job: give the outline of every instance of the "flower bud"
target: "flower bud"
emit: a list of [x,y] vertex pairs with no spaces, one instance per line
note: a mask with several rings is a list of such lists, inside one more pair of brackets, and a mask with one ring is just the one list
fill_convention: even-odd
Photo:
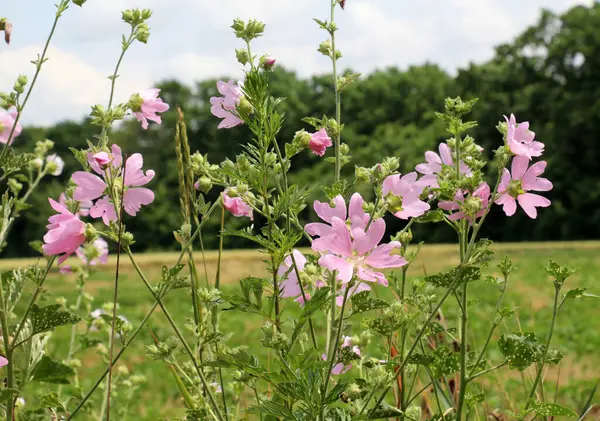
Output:
[[122,20],[127,23],[131,23],[133,19],[133,11],[131,10],[124,10],[126,11],[122,11]]
[[311,134],[310,134],[303,129],[301,130],[296,132],[293,141],[293,143],[301,146],[304,148],[308,147],[310,144],[311,138]]
[[152,15],[152,11],[149,9],[143,9],[141,12],[142,19],[145,20],[149,19]]
[[86,223],[86,228],[85,233],[86,241],[93,241],[97,236],[97,231],[93,225],[89,223],[87,225]]
[[2,18],[1,20],[0,18],[0,31],[4,31],[5,33],[5,40],[6,44],[10,44],[10,40],[12,29],[12,25],[6,18]]
[[348,155],[350,151],[350,149],[348,145],[344,143],[341,143],[340,146],[340,153],[343,155]]
[[237,107],[237,109],[241,112],[245,114],[251,114],[253,111],[253,107],[250,103],[245,97],[246,96],[240,96],[240,101]]
[[212,182],[209,177],[203,176],[194,184],[195,188],[200,191],[204,193],[208,193],[211,190],[213,186]]
[[327,56],[331,56],[332,48],[330,40],[327,40],[322,42],[317,50],[318,51]]
[[409,228],[407,231],[401,232],[399,233],[398,238],[401,244],[406,246],[407,245],[412,241],[413,237],[412,231]]
[[145,24],[141,24],[137,31],[135,36],[138,41],[145,44],[147,43],[150,34],[148,26]]
[[346,0],[339,0],[339,3],[342,9],[345,9],[345,6]]
[[481,198],[473,196],[469,196],[462,204],[461,209],[467,216],[472,217],[476,216],[480,212],[482,208],[482,202]]
[[369,169],[364,167],[356,166],[355,169],[355,177],[358,182],[363,182],[367,183],[370,182],[371,178],[371,174]]
[[92,158],[101,166],[105,166],[111,162],[112,161],[112,157],[106,152],[103,151],[98,153],[94,154]]
[[399,167],[399,159],[396,157],[386,157],[383,162],[383,164],[389,172],[391,172],[396,171]]
[[14,195],[17,196],[22,189],[23,188],[23,184],[19,182],[15,179],[13,178],[9,178],[7,183],[9,188]]
[[243,65],[244,65],[248,64],[250,60],[249,57],[248,53],[246,49],[237,49],[235,50],[236,54],[236,57],[239,63]]
[[268,71],[272,70],[276,62],[276,59],[266,55],[265,55],[260,58],[260,64],[263,69]]
[[83,5],[87,0],[73,0],[73,3],[78,6],[82,7]]

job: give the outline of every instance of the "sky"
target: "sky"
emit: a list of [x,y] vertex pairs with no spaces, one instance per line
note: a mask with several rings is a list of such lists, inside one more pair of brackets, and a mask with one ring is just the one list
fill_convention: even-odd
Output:
[[[151,34],[147,45],[137,43],[128,51],[117,80],[116,101],[125,102],[132,93],[151,87],[160,80],[174,78],[188,84],[206,78],[228,76],[238,79],[243,75],[242,67],[235,59],[234,49],[243,47],[230,28],[233,18],[256,18],[266,23],[266,33],[253,46],[253,53],[268,53],[277,59],[277,63],[305,77],[330,71],[330,61],[315,50],[327,36],[311,19],[328,19],[330,0],[89,0],[81,7],[71,6],[60,20],[39,79],[21,120],[25,125],[46,126],[68,118],[78,120],[89,114],[90,106],[97,103],[107,105],[110,83],[106,77],[112,73],[120,52],[121,34],[129,31],[129,26],[120,20],[121,10],[135,7],[152,9],[154,13],[149,22]],[[435,63],[452,73],[471,62],[484,62],[493,56],[494,46],[509,41],[539,19],[541,7],[560,13],[577,4],[591,4],[591,0],[346,0],[346,11],[337,9],[336,20],[339,30],[336,34],[338,47],[343,55],[339,66],[363,73],[395,65],[402,68],[427,62]],[[21,0],[1,3],[0,17],[7,17],[13,25],[11,45],[0,44],[0,91],[10,91],[19,73],[33,76],[34,68],[30,62],[41,52],[53,21],[55,9],[51,0]]]

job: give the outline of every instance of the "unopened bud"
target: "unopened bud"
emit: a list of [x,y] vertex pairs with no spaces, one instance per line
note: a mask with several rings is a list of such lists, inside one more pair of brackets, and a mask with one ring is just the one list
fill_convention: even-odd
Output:
[[263,69],[268,71],[272,70],[275,65],[276,61],[276,59],[269,56],[263,55],[260,60],[260,64]]
[[143,9],[141,13],[142,19],[145,20],[149,19],[152,15],[152,11],[149,9]]
[[332,48],[330,40],[327,40],[322,42],[317,50],[318,51],[327,56],[331,56]]
[[253,108],[249,101],[243,96],[242,96],[239,103],[237,107],[240,111],[246,114],[250,114],[253,112]]
[[73,3],[78,6],[82,7],[83,5],[87,0],[73,0]]
[[245,65],[250,61],[248,53],[246,49],[236,49],[236,57],[239,63],[243,65]]
[[204,192],[202,193],[207,193],[211,190],[213,186],[212,182],[208,177],[204,176],[202,176],[194,185],[194,187],[198,190]]
[[356,166],[355,169],[355,177],[357,181],[362,182],[370,182],[371,176],[370,170],[369,169],[364,167]]
[[124,10],[126,11],[122,11],[122,20],[127,23],[131,23],[133,18],[133,11],[131,10]]

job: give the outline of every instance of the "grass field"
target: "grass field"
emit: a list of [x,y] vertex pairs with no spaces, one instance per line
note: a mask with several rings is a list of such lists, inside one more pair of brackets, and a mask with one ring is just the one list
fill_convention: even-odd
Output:
[[[566,289],[589,286],[592,292],[600,293],[600,242],[496,244],[497,258],[508,255],[518,268],[509,285],[505,304],[519,306],[518,316],[501,326],[501,331],[535,331],[538,337],[544,337],[550,320],[553,289],[551,280],[544,270],[548,258],[580,268],[577,274],[569,279]],[[551,367],[546,375],[546,381],[550,384],[560,381],[559,402],[577,407],[581,405],[585,395],[600,378],[600,315],[599,301],[581,300],[567,303],[560,314],[553,342],[566,356],[559,368]],[[145,346],[152,343],[149,331],[143,331],[135,345],[128,349],[123,360],[132,372],[145,375],[147,380],[140,393],[140,399],[134,399],[130,411],[130,420],[155,420],[184,415],[183,406],[167,366],[146,357]],[[122,261],[119,297],[120,313],[126,316],[135,327],[152,306],[152,299],[125,256]],[[222,281],[226,288],[234,288],[237,281],[246,276],[266,276],[263,262],[264,256],[255,251],[231,251],[225,253],[222,265]],[[475,326],[473,338],[479,345],[494,317],[493,310],[498,294],[497,287],[480,281],[472,286],[472,298],[478,302],[470,313]],[[420,277],[450,268],[458,263],[455,246],[433,245],[425,247],[408,274],[413,277]],[[231,346],[260,343],[260,320],[245,314],[226,312],[221,319],[222,330],[232,332],[228,342]],[[94,274],[86,285],[86,291],[96,296],[94,308],[112,300],[112,288],[114,277],[114,255],[109,264]],[[500,406],[506,398],[513,398],[520,393],[523,378],[513,373],[507,378],[505,372],[499,372],[497,381],[487,385]],[[179,253],[148,253],[137,256],[139,264],[152,282],[157,280],[162,266],[173,264]],[[53,271],[48,279],[46,301],[50,302],[58,296],[63,296],[71,300],[75,297],[74,277]],[[189,294],[181,289],[172,293],[166,300],[167,306],[182,326],[186,318],[192,315]],[[94,380],[101,361],[91,350],[83,359],[83,386],[85,391]],[[57,351],[66,349],[70,332],[69,328],[58,328],[51,342],[51,354],[61,355]],[[149,323],[154,333],[162,340],[172,334],[162,315],[157,312]],[[216,253],[210,252],[205,255],[209,281],[213,283],[217,257]],[[25,259],[0,260],[0,269],[33,264],[37,260]],[[452,304],[443,308],[450,324],[454,324],[456,309]],[[284,303],[285,314],[290,315],[297,311],[297,304],[290,300]],[[490,357],[496,361],[500,358],[496,346],[491,346]],[[204,273],[201,256],[198,252],[198,270]],[[523,375],[526,381],[532,375],[526,371]],[[102,392],[98,391],[95,402],[100,401]],[[495,265],[490,265],[489,273],[495,272]],[[501,382],[505,385],[501,388],[493,387]]]

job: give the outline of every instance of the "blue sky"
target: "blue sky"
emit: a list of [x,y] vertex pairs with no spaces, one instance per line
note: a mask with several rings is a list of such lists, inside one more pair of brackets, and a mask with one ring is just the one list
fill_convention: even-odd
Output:
[[[266,33],[253,48],[256,53],[269,52],[282,65],[304,76],[329,71],[330,62],[315,50],[326,35],[316,27],[311,17],[328,19],[329,0],[88,0],[82,9],[73,5],[61,19],[37,87],[23,116],[24,124],[48,125],[64,119],[79,119],[88,113],[91,104],[108,102],[109,82],[106,78],[111,73],[120,52],[120,36],[129,29],[120,19],[120,10],[136,7],[153,9],[154,15],[150,21],[151,35],[147,45],[135,44],[126,56],[117,84],[116,101],[125,101],[131,93],[152,86],[156,81],[172,77],[188,83],[204,78],[223,76],[241,77],[242,71],[235,59],[234,48],[241,46],[229,27],[234,18],[258,18],[267,24]],[[510,40],[538,19],[541,7],[561,12],[576,4],[590,4],[592,0],[347,0],[346,11],[337,11],[339,49],[343,52],[342,67],[365,73],[392,65],[403,67],[428,61],[438,64],[451,72],[471,62],[482,62],[493,56],[493,46]],[[3,3],[0,13],[14,23],[11,46],[0,45],[0,89],[9,91],[19,72],[32,76],[33,68],[30,62],[41,51],[54,16],[54,2],[49,0],[20,0]]]

